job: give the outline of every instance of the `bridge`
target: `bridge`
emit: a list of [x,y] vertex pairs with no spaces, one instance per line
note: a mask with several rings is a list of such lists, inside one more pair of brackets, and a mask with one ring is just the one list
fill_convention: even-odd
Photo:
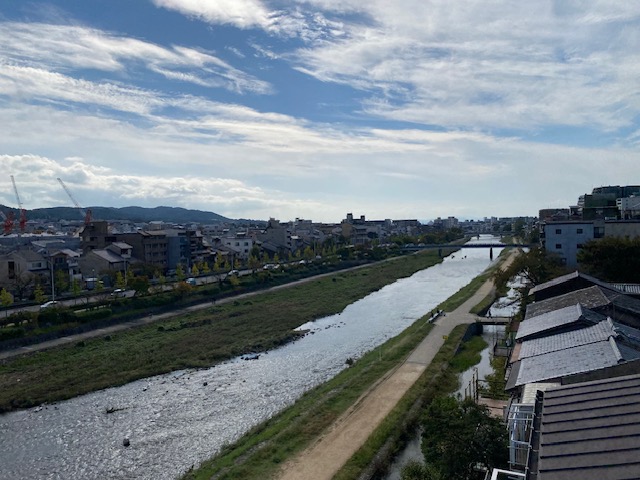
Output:
[[401,251],[408,252],[416,252],[428,249],[438,249],[438,254],[441,258],[443,255],[443,249],[455,250],[469,248],[489,248],[489,258],[493,261],[493,248],[525,248],[531,246],[528,244],[502,243],[469,243],[467,244],[430,244],[406,245],[401,247]]
[[513,319],[510,317],[482,317],[478,316],[475,321],[484,325],[507,325]]
[[432,244],[410,245],[406,245],[400,248],[406,251],[417,251],[425,249],[443,249],[447,248],[451,249],[466,248],[526,248],[532,245],[528,244],[500,243],[474,243],[470,244]]

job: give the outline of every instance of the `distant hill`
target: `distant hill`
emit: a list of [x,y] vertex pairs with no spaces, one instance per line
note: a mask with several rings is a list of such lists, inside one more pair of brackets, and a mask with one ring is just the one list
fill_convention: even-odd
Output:
[[[131,206],[122,208],[104,207],[89,207],[92,211],[92,219],[97,220],[125,220],[137,222],[162,221],[181,224],[186,223],[200,223],[204,224],[222,222],[230,222],[235,221],[212,212],[174,207],[162,206],[151,208]],[[69,207],[52,207],[27,210],[27,218],[32,219],[67,220],[82,220],[82,216],[77,208]],[[16,218],[18,218],[18,210],[0,205],[3,212],[13,211]]]

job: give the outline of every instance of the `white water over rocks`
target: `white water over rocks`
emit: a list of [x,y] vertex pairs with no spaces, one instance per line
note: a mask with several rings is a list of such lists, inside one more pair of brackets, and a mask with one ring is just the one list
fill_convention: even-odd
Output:
[[[173,479],[215,454],[224,444],[231,443],[254,426],[291,404],[306,391],[334,376],[344,368],[347,357],[356,358],[399,333],[469,282],[491,264],[487,248],[461,250],[441,263],[385,287],[352,304],[339,314],[323,318],[299,327],[314,332],[295,342],[263,354],[256,360],[235,359],[208,369],[181,371],[136,381],[126,385],[85,395],[63,402],[0,416],[0,479]],[[475,242],[486,243],[496,238],[484,236]],[[122,445],[125,438],[129,439],[130,447]],[[501,250],[494,248],[494,259]]]

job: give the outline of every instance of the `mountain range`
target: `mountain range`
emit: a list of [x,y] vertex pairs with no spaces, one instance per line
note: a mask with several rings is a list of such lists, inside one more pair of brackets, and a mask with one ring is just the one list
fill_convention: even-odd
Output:
[[[111,207],[90,207],[93,220],[120,220],[136,222],[162,221],[172,223],[196,223],[205,224],[234,221],[213,212],[175,207],[162,206],[150,208],[133,206],[119,208]],[[83,215],[79,209],[71,207],[52,207],[27,210],[27,219],[43,219],[56,221],[61,220],[83,220]],[[18,223],[19,213],[16,209],[0,205],[0,210],[6,214],[10,211],[14,212],[15,222]]]

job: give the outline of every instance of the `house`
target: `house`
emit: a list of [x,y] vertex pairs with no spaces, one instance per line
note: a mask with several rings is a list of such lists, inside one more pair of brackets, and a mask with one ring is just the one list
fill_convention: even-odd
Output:
[[640,478],[640,374],[613,377],[561,386],[551,385],[536,391],[534,401],[525,409],[513,409],[509,419],[511,471],[494,471],[492,479],[522,478],[526,480],[588,480]]

